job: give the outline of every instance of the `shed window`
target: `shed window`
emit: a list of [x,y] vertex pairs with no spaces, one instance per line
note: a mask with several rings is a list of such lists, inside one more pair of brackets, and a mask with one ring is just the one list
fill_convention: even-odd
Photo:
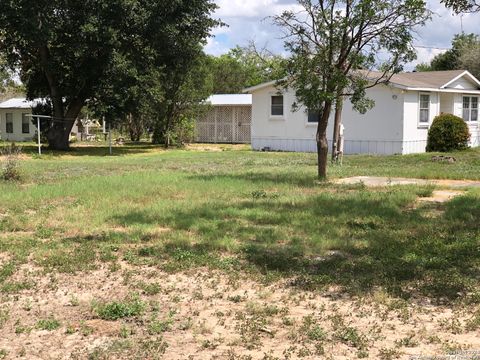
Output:
[[284,99],[283,95],[276,95],[271,97],[271,116],[283,116],[284,114]]
[[478,97],[474,97],[464,96],[463,99],[463,119],[467,122],[474,122],[478,121]]
[[30,132],[30,120],[27,115],[29,115],[25,113],[23,114],[22,115],[22,133],[25,134],[29,134]]
[[318,119],[319,113],[318,111],[310,110],[308,112],[308,123],[318,123]]
[[13,133],[13,114],[11,113],[6,113],[6,133],[11,134]]
[[419,103],[420,113],[419,122],[424,124],[429,122],[430,116],[430,95],[428,94],[420,94],[420,99]]

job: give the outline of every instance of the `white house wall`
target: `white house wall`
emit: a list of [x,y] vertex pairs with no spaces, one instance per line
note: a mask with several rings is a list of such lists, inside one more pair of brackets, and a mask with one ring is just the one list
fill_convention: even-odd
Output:
[[478,85],[468,78],[464,76],[451,84],[449,84],[447,88],[457,89],[466,90],[478,90]]
[[[441,98],[439,93],[433,92],[405,91],[404,100],[404,133],[403,154],[408,154],[425,152],[427,143],[428,130],[430,125],[435,117],[440,114],[442,106],[440,102]],[[419,100],[420,94],[430,94],[430,99],[429,124],[419,124]]]
[[[436,116],[442,113],[451,113],[459,117],[463,115],[463,93],[444,93],[434,92],[406,91],[404,99],[404,132],[405,140],[403,144],[403,154],[408,154],[425,152],[427,143],[428,131],[431,124]],[[426,93],[430,94],[430,116],[428,124],[419,124],[419,97],[421,93]],[[469,128],[471,135],[471,141],[470,146],[475,147],[480,146],[480,132],[478,122],[473,124],[469,124]]]
[[[345,153],[393,154],[402,152],[403,130],[402,122],[403,116],[403,95],[400,90],[385,86],[379,86],[367,91],[369,97],[375,101],[375,107],[363,115],[353,110],[352,105],[349,101],[345,102],[342,117],[345,128]],[[308,124],[306,110],[302,109],[295,112],[291,111],[295,98],[293,91],[284,91],[284,117],[275,119],[270,116],[270,97],[276,94],[277,90],[273,86],[255,91],[253,96],[252,146],[255,151],[267,148],[272,150],[289,151],[316,152],[315,136],[316,132],[316,124]],[[330,145],[333,134],[333,113],[327,132]]]
[[[36,126],[34,126],[30,120],[29,125],[29,133],[22,133],[22,114],[29,114],[32,112],[27,109],[2,109],[0,112],[0,138],[5,141],[12,141],[19,142],[28,141],[32,141],[36,133]],[[13,113],[13,133],[6,133],[6,113]],[[31,120],[31,118],[28,119]]]

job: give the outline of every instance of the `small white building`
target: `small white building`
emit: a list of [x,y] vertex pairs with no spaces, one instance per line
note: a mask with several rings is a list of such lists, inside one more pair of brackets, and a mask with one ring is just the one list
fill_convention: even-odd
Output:
[[[349,154],[359,153],[378,154],[405,154],[425,152],[428,130],[434,118],[441,113],[451,113],[464,119],[469,126],[471,137],[471,146],[480,146],[479,109],[480,81],[467,71],[454,71],[424,72],[401,73],[393,76],[388,85],[382,84],[367,90],[367,96],[375,101],[375,107],[363,115],[355,111],[349,101],[345,102],[342,117],[344,128],[344,153]],[[244,90],[253,95],[252,116],[252,149],[257,150],[267,149],[281,151],[316,152],[316,143],[315,139],[317,124],[314,117],[309,115],[307,109],[291,110],[295,99],[294,90],[277,89],[273,81]],[[331,140],[333,136],[333,113],[327,130],[331,150]]]
[[252,112],[252,96],[248,94],[227,94],[223,95],[212,95],[204,103],[210,107],[208,111],[199,118],[196,123],[196,141],[207,143],[250,143]]
[[32,118],[28,115],[31,115],[33,106],[40,100],[28,101],[24,98],[13,98],[0,103],[0,139],[6,141],[13,141],[17,142],[32,141],[36,133],[36,127],[32,122]]
[[[13,98],[0,103],[0,140],[14,142],[18,142],[37,141],[37,127],[32,121],[32,108],[45,101],[42,99],[36,99],[32,101],[29,101],[24,98]],[[78,134],[78,127],[76,122],[71,130],[71,135]]]

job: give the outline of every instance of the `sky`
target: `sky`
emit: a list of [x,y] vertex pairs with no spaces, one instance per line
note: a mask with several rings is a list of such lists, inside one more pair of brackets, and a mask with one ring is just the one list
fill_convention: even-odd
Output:
[[[214,16],[221,19],[228,27],[217,28],[213,32],[214,37],[210,38],[205,49],[207,53],[214,55],[224,54],[237,45],[246,46],[250,41],[254,41],[261,48],[265,47],[276,54],[285,54],[283,47],[282,35],[280,30],[271,24],[270,16],[281,13],[284,9],[298,9],[297,0],[214,0],[219,7]],[[480,13],[475,14],[455,15],[441,4],[439,0],[427,0],[428,7],[433,13],[433,19],[423,27],[418,29],[414,45],[429,47],[417,47],[418,58],[415,62],[407,65],[406,69],[413,69],[417,63],[428,62],[437,54],[445,51],[450,47],[453,36],[461,31],[480,34]]]

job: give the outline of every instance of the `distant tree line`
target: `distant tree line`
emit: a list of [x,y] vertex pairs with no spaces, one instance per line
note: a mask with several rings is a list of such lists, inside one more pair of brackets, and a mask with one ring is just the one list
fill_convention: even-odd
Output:
[[457,34],[452,41],[452,45],[450,49],[443,53],[437,55],[428,63],[417,64],[416,71],[432,71],[455,70],[467,70],[480,79],[480,37],[474,33],[468,34],[463,33],[461,34]]

